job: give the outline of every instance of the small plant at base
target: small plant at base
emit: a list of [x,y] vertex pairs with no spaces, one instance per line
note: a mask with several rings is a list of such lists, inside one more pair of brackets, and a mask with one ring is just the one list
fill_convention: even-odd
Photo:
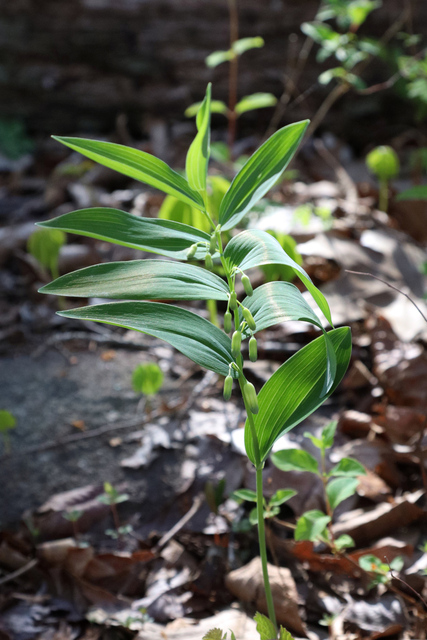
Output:
[[155,363],[142,363],[133,369],[132,378],[132,385],[135,393],[142,394],[141,402],[146,395],[146,404],[147,412],[149,413],[151,409],[151,397],[155,395],[160,389],[163,383],[164,375],[160,367]]
[[74,510],[69,511],[65,512],[62,513],[63,518],[72,523],[73,531],[73,535],[76,540],[78,539],[79,535],[78,526],[78,522],[81,517],[82,517],[83,513],[83,511],[74,509],[76,510]]
[[[235,228],[243,218],[281,177],[302,139],[308,123],[304,121],[281,128],[256,151],[236,175],[220,204],[218,217],[212,217],[207,198],[207,171],[210,152],[210,85],[196,118],[197,134],[187,153],[185,178],[173,170],[165,163],[145,152],[106,142],[61,137],[61,142],[91,159],[146,183],[197,207],[210,223],[210,234],[192,226],[166,220],[140,217],[114,209],[96,208],[67,213],[42,225],[125,245],[147,252],[157,253],[169,259],[148,259],[97,265],[63,276],[42,288],[42,292],[88,298],[99,297],[121,300],[60,312],[61,316],[102,322],[139,331],[166,341],[199,365],[224,377],[226,384],[237,382],[246,410],[245,447],[249,460],[255,466],[259,544],[268,614],[276,629],[275,611],[268,573],[263,501],[263,470],[265,462],[276,440],[319,407],[335,390],[347,370],[351,352],[351,336],[349,327],[326,330],[296,286],[286,282],[270,282],[258,287],[242,301],[238,300],[235,289],[236,279],[249,270],[267,264],[291,266],[307,288],[330,324],[332,320],[328,303],[301,266],[291,259],[276,240],[266,232],[254,229],[235,234],[224,247],[225,233]],[[262,330],[286,320],[308,321],[318,328],[321,335],[301,349],[277,369],[258,393],[246,379],[241,348],[243,342]],[[198,314],[176,305],[156,302],[156,300],[223,300],[232,316],[233,342],[228,334]],[[203,261],[209,251],[212,233],[216,238],[218,256],[225,275],[224,279],[201,267],[187,262],[189,248],[195,261]],[[108,488],[103,500],[113,508],[117,501]]]
[[[295,495],[297,492],[293,490],[282,489],[275,492],[268,502],[264,497],[263,502],[263,517],[266,519],[274,517],[280,513],[280,506],[286,502]],[[257,496],[256,492],[248,489],[240,489],[232,493],[230,497],[231,498],[239,502],[245,501],[257,503]],[[252,525],[257,524],[257,509],[255,508],[249,513],[249,520]]]
[[367,155],[366,160],[367,166],[371,171],[379,180],[379,209],[386,212],[388,208],[388,199],[389,181],[398,175],[400,166],[399,160],[395,151],[390,146],[379,146],[374,149]]
[[334,511],[342,501],[356,493],[358,482],[358,476],[367,474],[364,468],[357,460],[350,458],[344,458],[327,473],[326,468],[326,450],[333,446],[337,422],[335,421],[328,424],[322,431],[320,439],[308,433],[304,433],[320,451],[321,457],[321,465],[313,456],[303,449],[287,449],[272,454],[271,458],[274,465],[282,471],[296,471],[313,473],[321,479],[323,484],[326,507],[326,514],[319,510],[312,510],[305,513],[297,520],[295,531],[295,540],[306,540],[326,543],[334,553],[338,553],[347,548],[354,546],[354,542],[349,535],[344,534],[335,539],[332,533],[331,525]]
[[129,494],[120,494],[114,486],[108,482],[104,482],[104,494],[98,496],[98,501],[104,504],[109,505],[112,513],[115,529],[108,529],[105,533],[111,537],[116,539],[133,531],[131,525],[121,526],[116,505],[125,502],[129,500]]
[[402,570],[404,563],[402,556],[397,556],[390,564],[382,562],[379,558],[371,554],[359,558],[359,566],[366,572],[372,576],[372,581],[369,586],[372,588],[380,584],[388,584],[392,579],[392,572],[394,571],[398,573]]
[[8,411],[4,410],[0,410],[0,433],[3,440],[4,450],[6,454],[10,454],[10,441],[9,432],[16,427],[16,419],[13,414]]
[[61,247],[66,243],[66,235],[61,230],[55,229],[39,229],[32,233],[28,240],[27,247],[28,251],[40,264],[43,268],[48,270],[53,278],[58,278],[59,274],[58,267],[59,254]]

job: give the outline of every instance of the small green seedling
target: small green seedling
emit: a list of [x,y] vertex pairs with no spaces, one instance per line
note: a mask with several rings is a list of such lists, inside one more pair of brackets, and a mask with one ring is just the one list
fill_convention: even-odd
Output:
[[[263,500],[263,518],[266,519],[277,516],[280,512],[280,507],[297,493],[296,491],[283,489],[275,492],[268,502],[264,497]],[[244,501],[257,503],[257,496],[256,492],[248,489],[241,489],[232,493],[230,498],[242,503]],[[257,506],[249,513],[249,520],[252,525],[256,525],[258,520]]]
[[112,484],[108,482],[104,482],[104,494],[98,496],[98,501],[104,504],[109,505],[112,513],[115,529],[108,529],[105,533],[111,537],[116,539],[131,532],[133,528],[129,525],[123,527],[120,523],[116,505],[125,502],[129,500],[129,494],[120,494]]
[[402,556],[396,556],[390,564],[382,562],[379,558],[371,554],[359,558],[359,566],[366,572],[372,576],[372,581],[369,586],[372,588],[380,584],[389,584],[393,577],[392,573],[394,572],[398,573],[402,570],[404,563]]
[[3,444],[5,453],[8,454],[10,453],[10,436],[9,432],[16,427],[16,419],[13,414],[8,411],[4,410],[0,410],[0,433],[3,440]]
[[372,150],[366,157],[366,163],[371,172],[376,176],[379,182],[379,210],[387,212],[388,207],[388,199],[389,181],[396,177],[399,173],[400,165],[398,157],[395,151],[390,146],[379,146]]
[[61,247],[66,243],[66,235],[62,230],[45,228],[39,229],[32,233],[28,240],[27,247],[28,251],[39,263],[42,267],[50,272],[53,279],[59,277],[58,265],[59,255]]
[[[196,118],[197,134],[187,153],[185,178],[152,154],[108,142],[60,137],[61,142],[89,158],[158,189],[201,211],[210,226],[209,233],[191,225],[169,220],[139,217],[116,209],[99,208],[76,211],[42,223],[42,226],[100,239],[160,255],[164,259],[146,259],[91,266],[63,276],[42,288],[41,292],[88,298],[111,298],[112,302],[59,312],[62,316],[101,322],[139,331],[167,342],[198,365],[223,377],[225,399],[230,398],[233,384],[240,390],[247,417],[245,425],[245,450],[255,469],[259,544],[268,613],[271,623],[277,629],[274,605],[268,574],[264,516],[263,468],[273,446],[279,437],[317,409],[335,390],[347,370],[351,353],[351,336],[349,327],[326,330],[297,287],[287,282],[268,282],[254,289],[248,271],[270,263],[291,267],[309,291],[330,325],[332,320],[329,304],[301,266],[289,256],[275,238],[261,230],[249,229],[227,236],[279,180],[304,136],[308,121],[291,124],[275,132],[247,161],[234,178],[222,199],[216,216],[209,206],[207,174],[210,151],[210,116],[211,90],[210,85]],[[259,391],[247,380],[242,351],[248,339],[251,359],[257,359],[255,333],[287,320],[310,321],[321,334],[281,365]],[[178,305],[184,301],[215,300],[225,303],[224,331],[196,312]],[[115,506],[126,498],[106,483],[102,501],[111,506],[117,532],[120,526]],[[246,296],[238,300],[235,284],[240,280]],[[223,277],[212,271],[213,258],[221,264]],[[174,300],[176,305],[158,301]]]
[[142,394],[146,396],[153,396],[159,391],[163,383],[164,375],[160,367],[155,363],[142,363],[133,370],[132,377],[132,385],[135,393]]
[[211,511],[216,515],[218,514],[218,510],[220,506],[224,502],[225,498],[225,489],[226,483],[225,478],[221,478],[215,485],[211,481],[207,481],[205,485],[204,490],[206,501]]
[[334,553],[340,553],[343,549],[354,546],[354,542],[350,536],[344,534],[335,539],[332,533],[331,525],[334,511],[341,502],[356,493],[358,484],[358,477],[366,474],[365,468],[356,460],[352,458],[344,458],[327,473],[326,468],[326,450],[333,446],[337,422],[333,421],[323,428],[320,439],[308,433],[304,433],[320,451],[321,459],[320,465],[314,456],[302,449],[287,449],[272,454],[271,458],[274,465],[282,471],[296,471],[313,473],[322,479],[326,506],[326,513],[319,510],[312,510],[304,513],[297,521],[294,536],[297,541],[306,540],[326,543]]
[[72,523],[73,531],[74,538],[77,540],[79,536],[78,526],[78,522],[83,515],[83,511],[75,509],[68,511],[62,513],[63,518]]

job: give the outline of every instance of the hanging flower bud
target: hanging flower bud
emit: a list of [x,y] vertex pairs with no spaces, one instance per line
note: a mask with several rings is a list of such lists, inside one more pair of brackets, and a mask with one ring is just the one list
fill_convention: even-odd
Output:
[[243,387],[243,393],[245,402],[248,408],[253,414],[257,414],[259,410],[256,391],[254,386],[251,382],[246,382]]
[[187,252],[187,259],[190,260],[195,257],[198,248],[197,244],[194,244],[190,246]]
[[209,251],[212,254],[214,254],[216,250],[217,242],[216,238],[215,233],[213,233],[210,238]]
[[255,337],[256,336],[252,336],[249,341],[249,357],[251,362],[256,362],[257,360],[257,341]]
[[224,400],[229,401],[232,393],[233,379],[231,375],[227,375],[224,381],[223,394]]
[[224,315],[224,329],[225,333],[230,333],[232,326],[232,315],[228,310]]
[[231,292],[229,300],[229,307],[231,311],[235,311],[237,308],[237,296],[235,292],[233,292],[235,291]]
[[244,290],[247,296],[252,296],[253,294],[253,288],[251,284],[250,280],[248,276],[244,274],[241,279],[242,284],[244,288]]
[[256,324],[252,315],[249,309],[242,307],[242,313],[245,320],[248,326],[251,331],[255,331],[256,329]]
[[213,268],[213,262],[212,257],[210,253],[207,253],[205,257],[205,267],[210,270]]
[[233,336],[232,334],[231,350],[233,357],[236,358],[240,355],[241,345],[241,332],[239,331],[234,331]]

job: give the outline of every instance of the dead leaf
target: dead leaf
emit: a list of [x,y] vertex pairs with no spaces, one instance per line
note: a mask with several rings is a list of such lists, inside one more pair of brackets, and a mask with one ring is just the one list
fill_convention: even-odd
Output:
[[[268,569],[272,593],[278,622],[288,629],[305,636],[306,632],[305,626],[301,619],[298,608],[298,595],[295,583],[290,570],[283,567],[278,567],[269,564]],[[254,603],[256,608],[263,613],[268,614],[262,575],[262,566],[260,557],[256,557],[248,564],[228,574],[225,579],[226,587],[241,601]]]
[[71,425],[81,431],[85,431],[86,430],[86,426],[84,420],[78,419],[80,420],[76,420],[72,421]]

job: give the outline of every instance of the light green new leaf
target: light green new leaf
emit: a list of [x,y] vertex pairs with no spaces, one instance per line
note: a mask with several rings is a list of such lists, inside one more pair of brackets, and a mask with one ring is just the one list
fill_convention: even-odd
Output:
[[187,181],[180,175],[169,167],[166,163],[152,155],[136,149],[113,143],[78,138],[53,136],[53,138],[90,159],[127,176],[156,188],[204,211],[204,202],[199,194],[191,188]]
[[57,274],[57,267],[58,259],[61,247],[66,243],[66,237],[64,233],[57,229],[38,229],[32,233],[28,240],[27,247],[30,254],[44,267],[50,270],[52,274]]
[[42,293],[77,297],[131,300],[171,299],[176,300],[228,300],[228,288],[224,281],[217,275],[194,265],[161,260],[138,260],[136,261],[105,263],[81,269],[63,276],[46,285],[40,289]]
[[240,115],[243,113],[254,110],[274,106],[277,102],[277,98],[273,94],[269,93],[263,93],[259,92],[261,93],[257,93],[245,96],[236,104],[235,110],[238,115]]
[[297,471],[301,472],[305,471],[317,474],[319,473],[319,468],[317,460],[313,456],[303,449],[286,449],[273,453],[271,459],[274,465],[282,471]]
[[[261,462],[267,457],[275,441],[283,434],[288,431],[317,409],[336,388],[346,372],[351,354],[351,334],[348,326],[328,332],[329,338],[336,357],[336,372],[333,384],[326,394],[322,393],[329,365],[325,356],[325,336],[319,337],[301,349],[282,365],[263,386],[258,396],[259,413],[253,416],[255,428],[259,443]],[[248,458],[257,465],[249,422],[245,423],[245,445]]]
[[332,321],[331,314],[328,303],[323,295],[315,286],[304,269],[288,256],[278,241],[267,232],[259,230],[247,230],[235,236],[227,245],[224,252],[224,257],[230,269],[237,268],[245,271],[251,268],[257,267],[268,264],[279,264],[291,267],[307,288],[330,324],[332,325]]
[[188,151],[186,159],[186,171],[188,182],[191,188],[202,194],[206,192],[207,171],[210,152],[210,113],[211,91],[211,84],[208,84],[205,97],[197,113],[196,122],[198,132]]
[[329,476],[333,476],[356,477],[362,475],[366,475],[366,471],[363,465],[356,460],[351,458],[343,458],[328,474]]
[[248,37],[239,39],[233,42],[232,47],[232,51],[237,55],[241,55],[245,52],[255,48],[261,48],[265,45],[263,37],[258,36],[253,37]]
[[290,632],[285,629],[285,628],[281,626],[280,628],[279,635],[279,640],[294,640],[294,639]]
[[261,640],[275,640],[277,636],[277,632],[275,627],[268,617],[262,614],[257,612],[254,619],[257,624],[256,628]]
[[186,259],[187,251],[190,246],[196,243],[201,243],[195,257],[204,259],[211,237],[206,233],[188,225],[168,220],[148,218],[142,218],[120,210],[109,208],[90,208],[64,214],[54,219],[38,223],[42,227],[53,228],[76,234],[94,238],[140,250],[178,259]]
[[299,541],[303,540],[316,541],[323,535],[326,527],[331,519],[329,516],[318,510],[312,510],[305,513],[299,518],[296,525],[295,534],[295,540]]
[[289,489],[282,489],[275,492],[275,493],[271,498],[269,502],[269,506],[278,507],[280,506],[297,494],[297,492],[293,490]]
[[302,139],[309,122],[308,120],[286,126],[275,133],[252,155],[235,177],[221,204],[219,221],[224,231],[233,228],[254,205],[264,196],[280,177],[289,163]]
[[356,493],[357,487],[359,482],[357,478],[345,477],[340,477],[329,482],[326,488],[326,492],[332,511],[343,501]]
[[145,363],[142,363],[135,368],[132,373],[132,386],[135,392],[136,393],[150,396],[156,394],[160,389],[163,383],[164,375],[159,365],[153,362],[149,362]]
[[326,425],[322,430],[321,436],[324,449],[325,448],[329,448],[333,446],[335,436],[338,424],[338,421],[334,420]]
[[5,432],[9,430],[14,428],[16,424],[16,418],[9,411],[5,410],[0,410],[0,432]]
[[229,50],[225,51],[217,51],[213,52],[208,56],[206,57],[205,62],[206,66],[210,68],[214,68],[218,66],[224,62],[229,61],[235,57],[233,51]]
[[167,304],[152,302],[120,302],[97,305],[59,312],[64,317],[101,322],[139,331],[166,341],[189,358],[201,366],[224,376],[228,376],[230,363],[234,362],[231,352],[231,340],[227,335],[207,320],[187,310]]
[[222,630],[218,628],[215,628],[208,631],[208,633],[204,635],[202,640],[226,640],[227,634],[222,632]]
[[[211,100],[211,104],[210,109],[211,113],[218,113],[226,115],[228,111],[228,107],[223,101],[217,100]],[[198,102],[193,104],[186,108],[184,115],[189,118],[194,117],[200,109],[202,102]]]
[[233,492],[230,497],[236,500],[236,499],[241,500],[252,502],[257,502],[257,495],[255,491],[248,489],[243,488]]
[[355,546],[355,543],[353,539],[347,534],[343,534],[336,538],[334,542],[336,548],[341,551],[342,550],[350,548]]

